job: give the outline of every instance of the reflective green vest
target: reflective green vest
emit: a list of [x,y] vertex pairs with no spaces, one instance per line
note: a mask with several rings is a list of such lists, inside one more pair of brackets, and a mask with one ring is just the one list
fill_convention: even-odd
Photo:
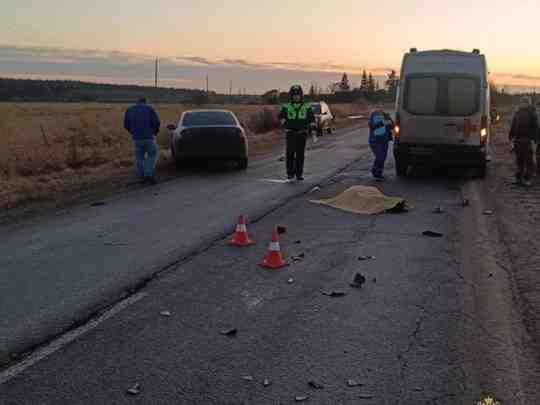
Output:
[[307,118],[308,111],[311,107],[310,104],[297,104],[289,103],[285,105],[287,112],[287,116],[288,120],[306,120]]

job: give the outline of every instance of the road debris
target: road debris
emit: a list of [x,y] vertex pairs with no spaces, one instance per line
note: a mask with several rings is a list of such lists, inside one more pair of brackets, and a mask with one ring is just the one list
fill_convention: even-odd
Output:
[[308,386],[314,389],[324,389],[324,385],[316,381],[312,380],[308,381]]
[[289,278],[287,282],[289,283],[287,284],[293,284],[294,283],[294,279],[293,278]]
[[170,311],[163,311],[159,313],[161,314],[160,315],[164,317],[171,317],[172,315]]
[[254,380],[253,376],[249,375],[245,375],[247,376],[243,376],[242,379],[246,381],[250,381],[250,382]]
[[304,402],[308,400],[308,396],[296,396],[295,398],[295,402]]
[[409,206],[408,206],[406,201],[404,200],[398,203],[393,207],[390,208],[385,211],[387,213],[394,214],[405,213],[409,211]]
[[303,242],[301,240],[297,240],[293,243],[296,244],[300,244]]
[[294,262],[298,262],[302,261],[305,257],[305,255],[306,254],[302,253],[296,256],[291,256],[291,258],[293,261]]
[[469,200],[467,198],[463,198],[462,201],[462,207],[468,207],[470,204]]
[[361,394],[357,397],[360,399],[372,399],[373,397],[373,395],[367,394]]
[[375,260],[377,258],[374,256],[361,256],[359,257],[358,258],[359,262],[360,261]]
[[438,238],[440,238],[444,236],[442,233],[431,231],[428,230],[423,232],[422,235],[429,237]]
[[365,385],[357,380],[353,379],[348,379],[347,382],[347,386],[352,388],[353,387],[357,387]]
[[273,384],[272,383],[269,379],[264,379],[263,384],[264,387],[268,387]]
[[492,210],[484,210],[483,215],[490,216],[494,214],[494,211]]
[[356,273],[354,277],[352,282],[350,284],[351,287],[356,288],[361,288],[364,283],[365,285],[366,280],[365,276],[359,273]]
[[127,390],[127,393],[130,395],[136,396],[136,395],[140,394],[141,386],[141,384],[137,383]]
[[117,247],[128,246],[128,244],[127,243],[113,242],[108,242],[103,244],[105,245],[103,246],[112,247]]
[[373,283],[377,283],[377,278],[374,277],[372,280]]
[[278,234],[280,234],[281,235],[286,233],[287,231],[287,227],[282,225],[278,225],[276,229],[277,229]]
[[316,192],[320,190],[321,188],[320,186],[317,186],[313,187],[310,191],[310,193]]
[[98,207],[106,205],[106,203],[102,201],[98,201],[100,202],[95,202],[89,205],[92,207]]
[[439,206],[437,206],[432,212],[435,214],[441,214],[445,213],[445,210],[443,209]]
[[322,291],[322,294],[331,297],[342,297],[346,296],[346,293],[342,291],[336,290],[332,290],[334,291]]
[[225,329],[220,332],[221,335],[228,336],[236,336],[238,331],[236,328],[228,328],[230,329]]

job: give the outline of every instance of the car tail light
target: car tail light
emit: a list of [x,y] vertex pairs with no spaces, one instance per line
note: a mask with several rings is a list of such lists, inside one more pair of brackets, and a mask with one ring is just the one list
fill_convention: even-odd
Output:
[[488,116],[484,115],[481,120],[480,139],[480,141],[481,145],[485,145],[487,143],[488,131]]
[[396,116],[394,128],[394,134],[395,140],[399,140],[401,129],[400,118],[400,114],[396,112]]

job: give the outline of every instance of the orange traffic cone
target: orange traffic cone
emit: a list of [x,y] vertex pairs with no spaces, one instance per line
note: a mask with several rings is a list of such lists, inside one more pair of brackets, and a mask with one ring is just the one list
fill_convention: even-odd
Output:
[[261,265],[263,267],[270,269],[279,269],[287,266],[288,265],[283,259],[281,252],[278,233],[275,229],[272,236],[272,240],[270,244],[268,249],[267,256]]
[[235,235],[233,239],[231,240],[230,244],[241,247],[245,247],[256,243],[250,239],[247,232],[246,220],[245,216],[240,216],[238,222]]

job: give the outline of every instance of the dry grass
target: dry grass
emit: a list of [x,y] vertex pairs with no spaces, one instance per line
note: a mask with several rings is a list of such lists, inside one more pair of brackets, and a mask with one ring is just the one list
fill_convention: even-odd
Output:
[[[0,208],[11,208],[23,206],[33,202],[56,201],[58,206],[71,197],[93,191],[98,187],[104,187],[113,192],[134,175],[133,162],[133,149],[131,139],[123,128],[123,116],[127,106],[119,104],[0,103],[0,180],[3,186],[0,190]],[[163,129],[157,138],[161,148],[159,167],[161,171],[167,171],[171,165],[168,150],[169,140],[166,125],[177,121],[182,111],[192,106],[166,104],[155,106],[160,116]],[[281,142],[281,136],[276,131],[257,135],[250,131],[250,150],[252,157],[268,154]],[[277,113],[278,106],[226,106],[236,113],[238,117],[250,127],[255,121],[253,117],[259,115],[263,109]],[[344,106],[332,106],[339,121],[346,115],[358,113],[364,107]]]

